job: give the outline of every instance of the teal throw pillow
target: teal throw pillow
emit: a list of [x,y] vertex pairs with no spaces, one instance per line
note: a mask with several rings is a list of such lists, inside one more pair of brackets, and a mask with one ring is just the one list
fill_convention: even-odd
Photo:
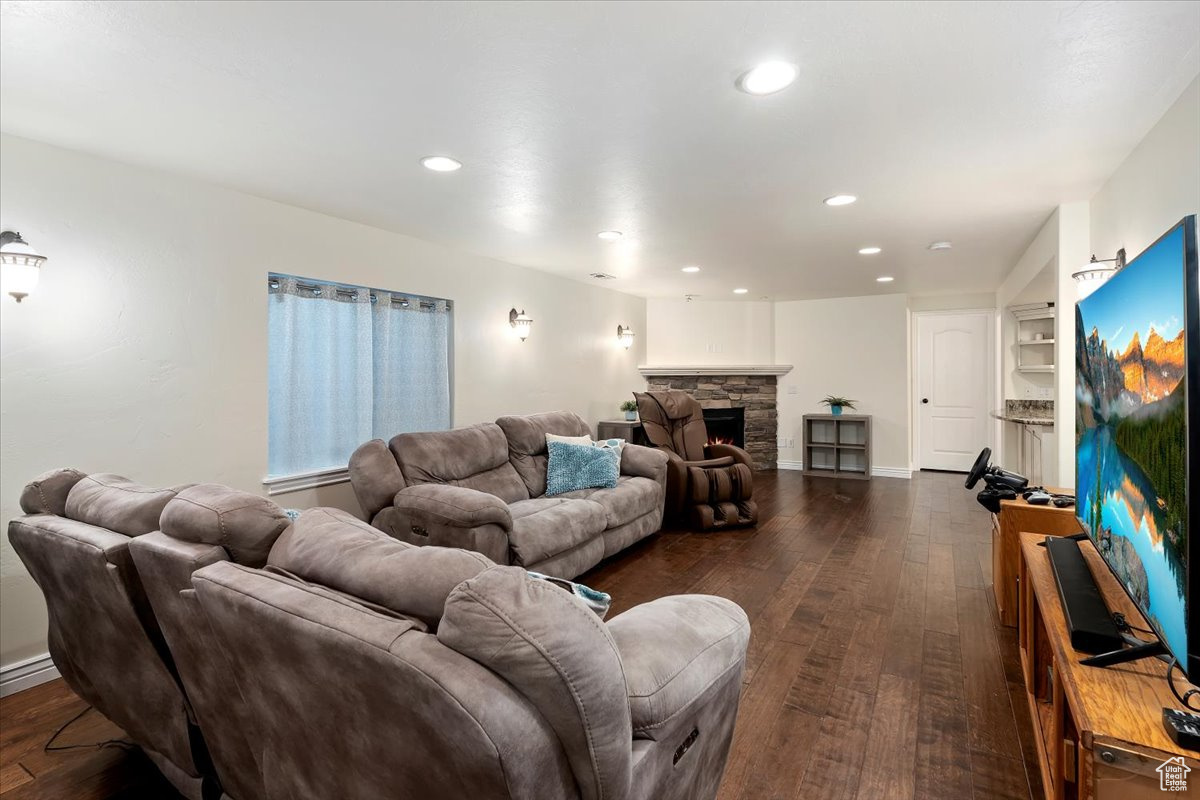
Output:
[[590,445],[549,441],[547,447],[548,451],[547,484],[546,496],[550,496],[587,488],[616,488],[620,467],[620,458],[616,449],[595,447]]

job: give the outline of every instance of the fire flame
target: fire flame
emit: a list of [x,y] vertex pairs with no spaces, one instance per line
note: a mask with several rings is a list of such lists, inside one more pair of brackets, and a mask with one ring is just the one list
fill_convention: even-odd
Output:
[[733,445],[735,443],[732,438],[720,436],[710,436],[707,443],[708,445],[719,444]]

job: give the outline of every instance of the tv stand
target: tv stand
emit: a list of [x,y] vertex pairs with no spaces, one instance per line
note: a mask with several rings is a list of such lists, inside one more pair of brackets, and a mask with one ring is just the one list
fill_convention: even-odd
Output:
[[[1151,657],[1105,669],[1091,668],[1080,663],[1088,654],[1073,649],[1048,550],[1040,545],[1046,534],[1023,533],[1020,538],[1020,576],[1018,602],[1018,638],[1021,667],[1033,731],[1032,741],[1047,800],[1122,800],[1164,798],[1157,768],[1169,759],[1181,757],[1195,779],[1200,773],[1200,757],[1178,745],[1169,737],[1162,722],[1163,708],[1179,708],[1166,683],[1167,664]],[[1078,549],[1109,611],[1121,613],[1132,627],[1149,627],[1089,540],[1079,542]],[[1132,648],[1097,657],[1133,658]]]

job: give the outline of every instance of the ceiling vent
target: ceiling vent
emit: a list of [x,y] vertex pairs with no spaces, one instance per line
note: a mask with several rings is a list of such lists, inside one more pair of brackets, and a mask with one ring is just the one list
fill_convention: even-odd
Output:
[[607,273],[599,272],[590,273],[590,277],[601,280],[611,280],[616,278],[616,276]]

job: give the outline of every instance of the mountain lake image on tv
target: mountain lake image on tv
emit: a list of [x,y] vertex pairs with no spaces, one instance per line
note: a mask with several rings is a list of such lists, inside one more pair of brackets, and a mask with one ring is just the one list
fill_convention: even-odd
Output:
[[1076,474],[1077,514],[1102,556],[1185,671],[1188,666],[1188,547],[1186,347],[1188,243],[1194,251],[1193,217],[1175,227],[1076,307]]

